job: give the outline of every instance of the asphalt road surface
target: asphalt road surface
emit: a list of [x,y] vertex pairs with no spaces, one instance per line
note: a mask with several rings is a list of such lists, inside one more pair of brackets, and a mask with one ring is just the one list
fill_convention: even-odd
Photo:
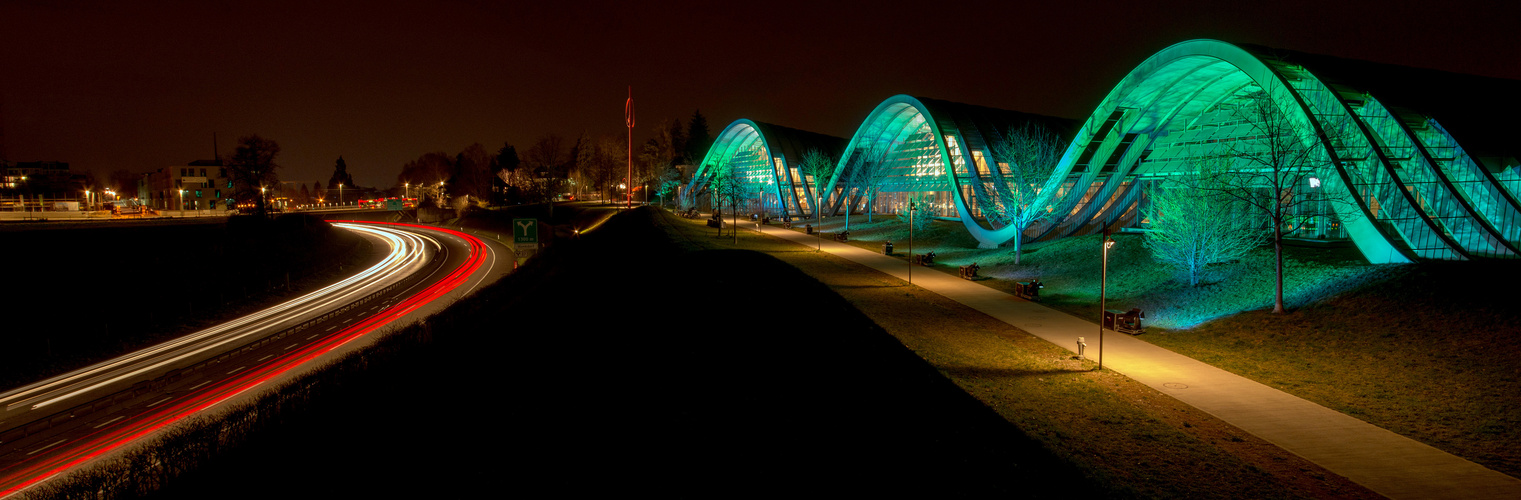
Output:
[[423,317],[511,270],[510,249],[452,230],[405,224],[332,221],[375,241],[377,248],[390,249],[384,259],[346,279],[276,306],[102,363],[0,393],[0,497],[8,496],[107,454],[124,445],[280,377],[382,327]]

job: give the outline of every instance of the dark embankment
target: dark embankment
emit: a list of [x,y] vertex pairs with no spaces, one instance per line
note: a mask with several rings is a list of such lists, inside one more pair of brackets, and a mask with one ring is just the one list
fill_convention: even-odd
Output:
[[3,233],[3,261],[18,273],[8,276],[3,296],[6,310],[12,311],[0,333],[0,387],[12,387],[123,354],[253,311],[334,280],[373,259],[369,244],[361,237],[309,216],[287,215],[271,220],[235,216],[225,222],[157,225],[138,224],[59,229],[44,225],[26,229],[10,228]]
[[533,492],[557,496],[643,492],[682,497],[869,494],[948,496],[1097,497],[1076,472],[949,381],[821,284],[771,256],[745,251],[688,251],[654,227],[647,211],[638,210],[620,215],[579,241],[562,241],[508,278],[420,325],[407,328],[379,343],[387,354],[366,356],[361,369],[321,383],[323,395],[251,437],[250,443],[178,481],[158,495],[163,498],[378,497],[477,498]]

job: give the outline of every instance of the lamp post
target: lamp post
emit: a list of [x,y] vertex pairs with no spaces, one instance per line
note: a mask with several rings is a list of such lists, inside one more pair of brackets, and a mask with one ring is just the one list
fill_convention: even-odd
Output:
[[819,186],[815,186],[816,203],[815,203],[814,207],[816,214],[816,224],[814,233],[816,237],[818,247],[817,247],[816,251],[821,251],[822,241],[822,212],[821,208],[822,194],[817,188]]
[[181,216],[182,217],[184,216],[183,195],[185,191],[183,188],[178,190],[179,197],[179,201]]
[[1101,291],[1099,333],[1099,361],[1098,368],[1102,371],[1103,351],[1104,323],[1107,315],[1106,306],[1107,264],[1107,256],[1109,251],[1116,242],[1110,236],[1109,230],[1106,228],[1104,232],[1103,249],[1103,262],[1101,274]]
[[339,189],[339,205],[342,206],[343,204],[343,198],[342,194],[343,188],[343,183],[339,183],[338,185]]
[[404,193],[403,200],[405,203],[405,200],[409,198],[409,187],[410,183],[404,183]]
[[916,203],[910,199],[910,238],[909,247],[908,270],[908,280],[911,285],[912,283],[912,274],[914,254],[913,250],[914,236],[914,220],[916,209]]
[[84,192],[86,196],[85,205],[85,216],[88,217],[92,207],[91,200],[91,190],[86,189]]

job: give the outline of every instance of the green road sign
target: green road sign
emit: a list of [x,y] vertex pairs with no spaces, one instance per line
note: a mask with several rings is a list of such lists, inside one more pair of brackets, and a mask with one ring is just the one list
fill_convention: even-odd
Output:
[[395,211],[404,209],[404,201],[399,199],[387,199],[386,202],[387,206],[387,210]]
[[538,240],[537,219],[513,219],[513,231],[515,243],[521,243],[536,244]]

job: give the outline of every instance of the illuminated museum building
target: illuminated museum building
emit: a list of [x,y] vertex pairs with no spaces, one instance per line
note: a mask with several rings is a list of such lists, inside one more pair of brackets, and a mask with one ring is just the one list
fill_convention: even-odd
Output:
[[[685,203],[711,204],[708,187],[716,177],[736,176],[752,209],[813,218],[818,197],[800,163],[807,149],[816,148],[839,160],[822,199],[825,216],[864,212],[870,202],[875,213],[897,213],[912,198],[927,204],[935,217],[960,221],[985,249],[1019,238],[1031,242],[1110,230],[1145,229],[1143,214],[1151,190],[1170,177],[1211,162],[1239,172],[1263,167],[1245,159],[1288,143],[1309,155],[1289,196],[1309,197],[1313,202],[1296,204],[1297,238],[1349,240],[1373,263],[1518,257],[1521,251],[1521,168],[1517,162],[1521,82],[1421,70],[1210,40],[1191,40],[1168,47],[1147,59],[1118,83],[1085,121],[1055,118],[903,95],[893,96],[875,107],[849,140],[742,119],[724,128],[682,194]],[[1062,137],[1067,149],[1033,204],[1055,214],[1018,233],[983,216],[977,201],[1010,171],[993,160],[991,145],[1006,132],[1032,121]],[[1271,104],[1275,118],[1289,130],[1272,138],[1242,110],[1259,101]],[[878,165],[885,167],[875,184],[880,194],[870,201],[855,176]]]

